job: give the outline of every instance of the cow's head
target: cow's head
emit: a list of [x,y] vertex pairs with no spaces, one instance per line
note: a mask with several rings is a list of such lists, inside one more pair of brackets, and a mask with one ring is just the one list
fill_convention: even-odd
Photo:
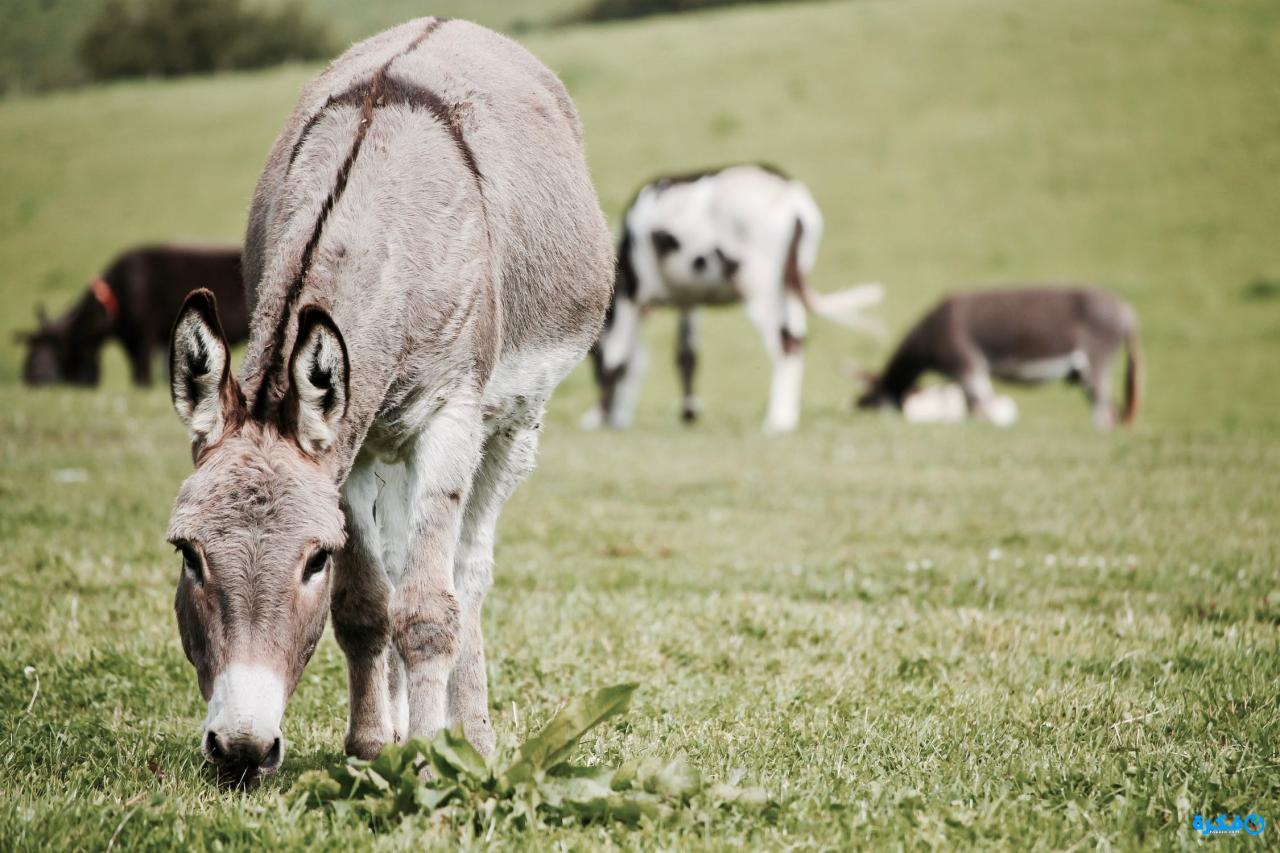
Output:
[[188,428],[196,468],[179,489],[167,535],[182,558],[174,607],[184,650],[194,667],[208,710],[201,736],[201,750],[226,780],[244,785],[278,768],[285,752],[281,726],[284,709],[321,636],[330,600],[331,553],[345,544],[344,522],[329,456],[348,397],[348,364],[344,341],[326,312],[311,305],[300,312],[297,340],[288,363],[288,390],[276,419],[266,422],[251,418],[238,381],[230,371],[229,352],[211,292],[202,290],[189,295],[174,326],[170,350],[171,393],[176,411]]
[[22,381],[29,386],[36,386],[63,383],[91,386],[98,384],[100,374],[99,349],[101,341],[97,335],[81,340],[77,339],[78,331],[74,324],[63,322],[51,323],[40,305],[37,309],[37,327],[34,331],[17,333],[14,338],[27,347],[22,370]]
[[23,382],[30,386],[52,384],[63,381],[62,363],[63,359],[61,352],[64,348],[63,336],[49,321],[43,305],[39,305],[36,310],[37,328],[32,331],[15,333],[15,341],[26,346],[26,353],[23,364],[22,375]]

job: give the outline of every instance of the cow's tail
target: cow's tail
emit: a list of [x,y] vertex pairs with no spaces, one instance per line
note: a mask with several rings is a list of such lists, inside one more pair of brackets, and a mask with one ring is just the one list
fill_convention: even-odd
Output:
[[809,310],[846,327],[858,329],[882,337],[885,331],[879,320],[866,314],[867,309],[883,301],[885,288],[879,283],[866,283],[833,293],[821,293],[805,287],[802,293],[802,299]]
[[[883,301],[885,288],[879,283],[866,283],[833,293],[823,293],[813,290],[806,280],[801,262],[802,242],[805,237],[804,216],[796,218],[784,268],[784,283],[786,288],[797,295],[808,310],[842,325],[882,337],[886,334],[883,326],[877,319],[866,316],[867,309]],[[820,228],[820,219],[811,222],[809,227],[817,234]],[[814,246],[811,242],[808,246],[808,258],[811,263]]]
[[1126,425],[1132,424],[1136,418],[1140,406],[1142,386],[1142,367],[1138,336],[1136,330],[1130,332],[1126,337],[1126,364],[1124,384],[1124,400],[1121,418],[1122,423]]

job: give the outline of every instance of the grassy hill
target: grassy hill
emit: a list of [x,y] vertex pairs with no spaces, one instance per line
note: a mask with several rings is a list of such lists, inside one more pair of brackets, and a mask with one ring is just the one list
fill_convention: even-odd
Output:
[[[732,309],[707,318],[701,382],[706,418],[693,430],[677,427],[671,317],[651,321],[652,368],[636,431],[582,435],[573,424],[592,398],[584,369],[553,400],[540,468],[507,510],[486,624],[496,727],[518,737],[549,717],[562,696],[631,677],[644,684],[631,717],[588,746],[606,758],[683,750],[715,776],[740,767],[786,802],[777,820],[713,815],[709,827],[630,830],[566,827],[534,835],[498,828],[496,846],[806,846],[1191,847],[1191,814],[1260,810],[1279,799],[1280,568],[1280,409],[1275,405],[1274,370],[1280,351],[1280,6],[1265,0],[867,1],[775,6],[529,34],[521,39],[565,78],[583,114],[593,172],[606,212],[614,217],[637,184],[654,173],[742,159],[774,161],[810,183],[828,221],[815,284],[823,290],[874,278],[887,283],[886,321],[898,332],[945,290],[972,283],[1047,279],[1103,281],[1134,302],[1142,318],[1150,397],[1136,431],[1098,436],[1075,389],[1018,393],[1023,419],[1016,428],[909,428],[894,419],[850,416],[842,363],[883,358],[885,346],[813,321],[802,432],[773,442],[758,436],[768,367],[746,319]],[[326,637],[286,717],[287,769],[256,795],[229,798],[207,786],[194,749],[202,706],[168,611],[176,564],[160,541],[172,494],[190,462],[164,390],[131,391],[118,354],[102,391],[33,393],[16,386],[21,350],[0,342],[0,769],[0,847],[166,844],[344,845],[369,839],[358,823],[276,813],[270,799],[304,769],[334,759],[345,722],[341,653]],[[60,309],[119,248],[152,239],[238,239],[257,170],[311,68],[257,74],[110,86],[0,104],[0,341],[27,325],[38,300]],[[386,840],[403,847],[440,831],[421,821]]]

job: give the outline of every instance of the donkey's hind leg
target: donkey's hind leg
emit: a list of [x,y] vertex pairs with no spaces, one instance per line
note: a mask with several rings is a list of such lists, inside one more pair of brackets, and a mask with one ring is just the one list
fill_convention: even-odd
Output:
[[464,514],[454,566],[454,577],[460,617],[458,653],[449,682],[448,718],[450,725],[462,724],[467,737],[482,754],[488,755],[494,747],[495,736],[489,713],[486,669],[482,631],[482,605],[492,582],[496,522],[503,506],[515,489],[534,468],[542,408],[538,403],[517,416],[514,422],[500,427],[486,442],[481,463],[473,480],[469,499]]
[[1091,405],[1094,426],[1101,431],[1111,430],[1115,423],[1115,415],[1110,393],[1110,370],[1111,354],[1090,354],[1088,363],[1081,374],[1081,385]]

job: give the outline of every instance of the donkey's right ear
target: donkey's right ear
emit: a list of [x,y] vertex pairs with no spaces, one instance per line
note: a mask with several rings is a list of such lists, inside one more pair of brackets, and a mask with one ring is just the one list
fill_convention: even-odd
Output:
[[228,428],[243,419],[245,400],[237,382],[231,374],[229,349],[219,321],[215,297],[208,289],[198,289],[189,294],[178,314],[171,336],[169,356],[171,395],[175,410],[187,428],[192,442],[193,458],[198,458],[202,449],[216,442]]

